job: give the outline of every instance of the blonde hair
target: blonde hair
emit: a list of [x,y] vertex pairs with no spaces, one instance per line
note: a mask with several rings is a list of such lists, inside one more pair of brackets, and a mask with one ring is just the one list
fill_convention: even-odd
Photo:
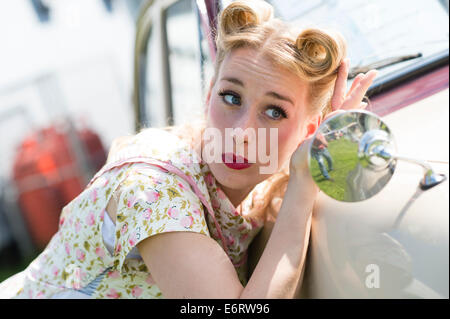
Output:
[[[254,48],[276,66],[283,68],[292,72],[308,85],[308,96],[309,114],[325,114],[331,111],[331,99],[339,65],[346,56],[346,42],[338,32],[315,28],[310,28],[297,32],[289,25],[274,17],[273,8],[269,3],[261,0],[241,0],[233,2],[222,11],[219,18],[216,39],[217,54],[215,64],[215,77],[217,77],[221,64],[227,55],[235,49],[246,47]],[[269,204],[274,204],[274,198],[283,198],[289,176],[288,165],[284,165],[281,171],[271,176],[259,185],[259,198],[254,198],[250,216],[260,216],[268,211]],[[187,126],[178,132],[184,132],[193,129],[193,126]]]

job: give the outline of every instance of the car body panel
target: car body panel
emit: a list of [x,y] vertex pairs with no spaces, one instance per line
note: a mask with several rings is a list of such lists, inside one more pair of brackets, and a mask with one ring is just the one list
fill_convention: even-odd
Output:
[[[304,280],[303,297],[316,298],[449,298],[449,193],[448,180],[430,190],[422,191],[418,188],[419,182],[423,175],[423,168],[417,165],[399,161],[392,179],[381,192],[366,201],[355,203],[338,202],[320,193],[313,216],[308,262]],[[430,160],[433,167],[438,173],[449,174],[448,159],[448,118],[449,88],[388,115],[383,118],[391,130],[398,146],[398,152],[414,158]],[[372,280],[378,275],[378,285]]]

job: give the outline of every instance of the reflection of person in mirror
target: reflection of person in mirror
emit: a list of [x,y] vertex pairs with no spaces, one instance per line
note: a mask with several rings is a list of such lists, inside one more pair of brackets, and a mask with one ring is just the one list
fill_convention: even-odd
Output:
[[[321,172],[324,178],[328,180],[333,180],[329,175],[329,171],[333,170],[333,161],[331,156],[328,150],[328,143],[324,135],[320,132],[318,132],[313,142],[311,150],[311,154],[318,164]],[[328,170],[324,162],[324,158],[326,159],[328,166]]]
[[[310,139],[326,116],[344,110],[361,108],[362,99],[376,75],[374,71],[358,75],[347,91],[349,62],[346,58],[346,42],[339,34],[316,28],[300,30],[274,17],[274,8],[265,0],[237,0],[225,7],[217,20],[215,69],[204,101],[205,111],[198,123],[187,123],[162,129],[150,128],[118,142],[117,148],[111,150],[108,162],[81,194],[64,208],[60,218],[59,229],[43,252],[22,272],[0,283],[0,297],[33,298],[253,298],[294,298],[299,291],[307,253],[314,204],[319,190],[309,172],[308,155]],[[260,168],[267,165],[264,159],[243,163],[233,150],[242,148],[246,151],[271,145],[272,130],[278,133],[277,146],[268,150],[277,156],[279,163],[272,174],[260,174]],[[204,131],[220,132],[218,140],[232,141],[231,151],[219,152],[220,161],[208,161],[208,152],[216,153],[204,138]],[[237,139],[230,129],[266,130],[267,134]],[[180,75],[183,70],[172,69]]]

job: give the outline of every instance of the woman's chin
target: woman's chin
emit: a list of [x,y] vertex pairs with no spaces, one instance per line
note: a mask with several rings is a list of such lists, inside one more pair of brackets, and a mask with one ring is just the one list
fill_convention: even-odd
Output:
[[245,190],[254,186],[259,183],[258,178],[259,176],[257,168],[253,165],[247,168],[241,167],[237,165],[236,168],[230,167],[223,163],[214,163],[209,165],[213,175],[219,184],[224,187],[235,190]]

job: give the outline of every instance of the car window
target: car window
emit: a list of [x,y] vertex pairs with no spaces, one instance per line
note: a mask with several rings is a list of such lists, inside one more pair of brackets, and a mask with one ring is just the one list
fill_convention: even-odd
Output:
[[334,0],[308,0],[304,1],[290,0],[270,0],[276,10],[275,14],[283,19],[291,22],[300,28],[314,26],[335,29],[341,32],[348,42],[348,55],[351,61],[351,68],[376,62],[385,59],[418,54],[419,58],[415,58],[380,69],[378,80],[406,66],[428,58],[438,53],[447,51],[448,56],[449,41],[448,16],[448,0],[431,0],[427,1],[417,0],[379,0],[375,1],[357,0],[338,1]]
[[145,80],[144,105],[140,119],[142,127],[161,127],[166,125],[166,120],[167,116],[165,108],[163,93],[164,91],[162,73],[163,75],[162,62],[162,51],[160,45],[161,40],[160,27],[158,23],[153,23],[151,28],[148,41],[146,59],[144,61],[146,65],[145,70]]
[[210,63],[209,56],[202,46],[203,40],[203,35],[200,29],[199,18],[194,2],[190,0],[181,0],[168,7],[166,11],[166,17],[167,43],[169,58],[170,79],[173,119],[173,124],[177,125],[197,119],[203,115],[204,96],[206,87],[205,80],[204,67],[209,69]]

